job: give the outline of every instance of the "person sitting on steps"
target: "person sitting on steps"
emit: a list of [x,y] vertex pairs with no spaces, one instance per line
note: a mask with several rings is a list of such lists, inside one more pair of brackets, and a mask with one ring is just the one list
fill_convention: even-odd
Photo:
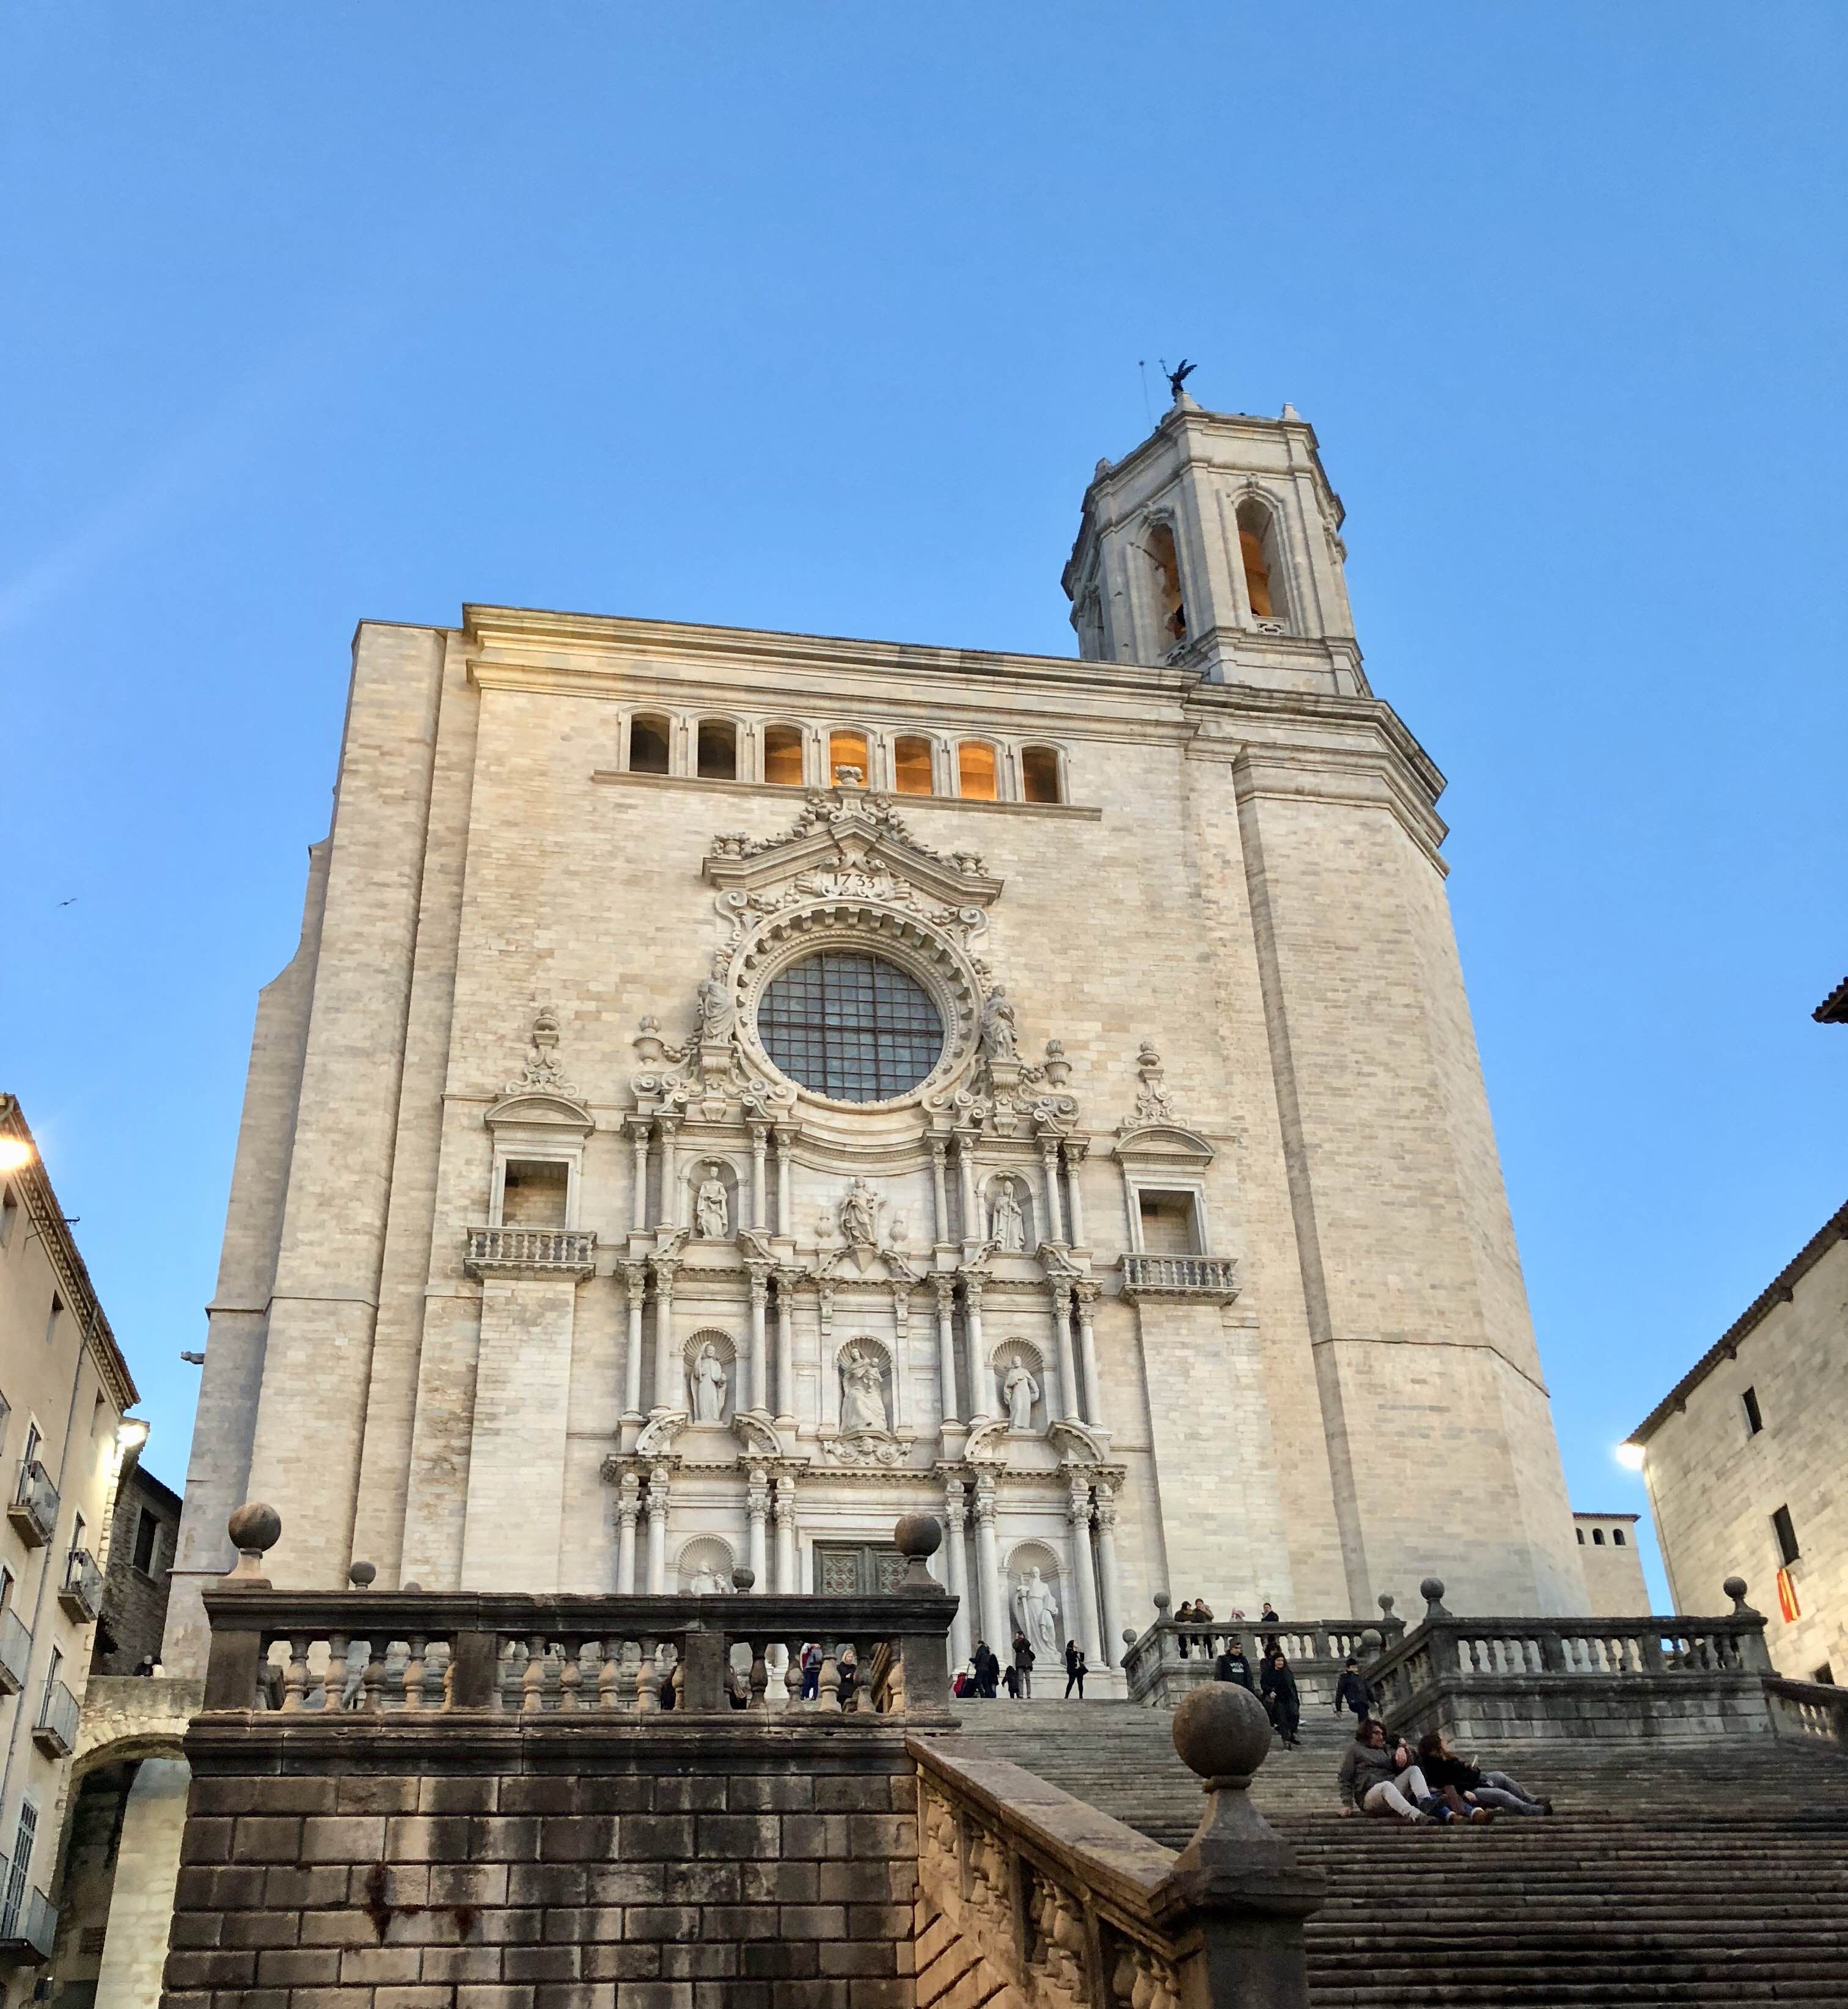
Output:
[[1550,1799],[1535,1798],[1506,1773],[1481,1770],[1456,1752],[1443,1732],[1433,1731],[1421,1738],[1418,1746],[1419,1765],[1428,1780],[1441,1791],[1455,1792],[1466,1805],[1529,1816],[1551,1815],[1554,1810]]
[[1376,1720],[1363,1719],[1343,1758],[1338,1779],[1344,1813],[1396,1818],[1413,1823],[1429,1820],[1445,1823],[1454,1817],[1451,1809],[1433,1793],[1403,1738],[1389,1745],[1384,1724]]

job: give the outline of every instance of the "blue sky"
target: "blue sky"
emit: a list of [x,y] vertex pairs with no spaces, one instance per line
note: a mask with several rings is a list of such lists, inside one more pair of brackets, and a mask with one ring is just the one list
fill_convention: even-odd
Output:
[[1350,579],[1370,674],[1449,776],[1451,892],[1534,1308],[1577,1503],[1641,1508],[1609,1450],[1841,1202],[1848,1036],[1807,1017],[1848,964],[1841,906],[1843,90],[1848,16],[1838,5],[848,7],[94,4],[17,0],[0,17],[0,372],[7,450],[0,504],[0,1082],[21,1094],[155,1420],[150,1465],[179,1480],[215,1263],[255,992],[292,952],[307,844],[325,830],[352,629],[360,617],[448,623],[464,598],[1069,654],[1059,575],[1089,469],[1147,428],[1137,360],[1194,356],[1203,403],[1310,417],[1349,511]]

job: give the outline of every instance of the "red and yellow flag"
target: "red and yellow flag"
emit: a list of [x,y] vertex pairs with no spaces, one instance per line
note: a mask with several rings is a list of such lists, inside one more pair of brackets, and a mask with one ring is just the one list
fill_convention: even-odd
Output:
[[1800,1610],[1796,1588],[1789,1568],[1786,1566],[1777,1571],[1776,1582],[1781,1614],[1786,1623],[1795,1622],[1800,1616]]

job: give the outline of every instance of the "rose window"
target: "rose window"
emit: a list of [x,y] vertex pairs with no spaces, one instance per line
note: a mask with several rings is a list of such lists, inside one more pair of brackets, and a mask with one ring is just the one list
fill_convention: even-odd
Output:
[[927,990],[902,967],[881,958],[860,953],[825,952],[808,957],[781,973],[766,986],[757,1011],[757,1033],[767,1054],[786,1075],[818,1095],[850,1103],[874,1103],[903,1095],[927,1079],[942,1056],[945,1040],[942,1019]]

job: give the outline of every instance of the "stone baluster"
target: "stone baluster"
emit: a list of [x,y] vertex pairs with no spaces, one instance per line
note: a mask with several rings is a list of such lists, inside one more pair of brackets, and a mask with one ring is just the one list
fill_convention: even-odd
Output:
[[1059,1167],[1059,1146],[1057,1138],[1048,1135],[1041,1136],[1040,1147],[1046,1208],[1046,1239],[1058,1245],[1066,1242]]
[[977,1185],[974,1156],[975,1132],[964,1129],[956,1133],[959,1185],[961,1239],[968,1242],[982,1239],[984,1228],[977,1203]]
[[795,1231],[792,1188],[793,1151],[796,1133],[794,1126],[779,1123],[774,1127],[777,1154],[778,1193],[777,1235],[787,1239]]
[[639,1656],[635,1669],[633,1708],[638,1716],[652,1713],[658,1708],[660,1670],[658,1642],[646,1637],[638,1642]]
[[655,1596],[665,1593],[665,1544],[669,1488],[668,1470],[665,1466],[657,1465],[651,1470],[647,1497],[648,1532],[647,1540],[647,1593]]
[[767,1548],[767,1525],[771,1500],[768,1472],[763,1467],[753,1467],[750,1472],[747,1492],[747,1551],[753,1580],[750,1588],[754,1593],[762,1594],[769,1590]]
[[644,1306],[647,1279],[647,1265],[640,1263],[624,1263],[620,1267],[626,1296],[627,1329],[624,1369],[624,1416],[633,1420],[640,1420],[643,1413],[641,1408]]
[[798,1580],[799,1557],[796,1513],[796,1482],[793,1473],[779,1474],[773,1488],[773,1511],[775,1529],[776,1583],[779,1592],[786,1595],[800,1593]]
[[1052,1285],[1054,1334],[1059,1385],[1059,1416],[1065,1419],[1077,1420],[1081,1418],[1072,1343],[1071,1323],[1072,1290],[1069,1282],[1055,1279]]
[[930,1143],[932,1165],[935,1242],[940,1245],[952,1240],[946,1176],[948,1143],[945,1139],[933,1137]]
[[617,1504],[618,1524],[618,1547],[615,1589],[620,1595],[633,1595],[636,1589],[637,1522],[641,1510],[637,1476],[632,1471],[622,1476]]
[[766,1163],[769,1127],[764,1123],[755,1121],[749,1125],[752,1147],[751,1214],[749,1225],[756,1231],[764,1231],[768,1230]]
[[407,1642],[407,1656],[401,1680],[404,1708],[408,1710],[417,1710],[424,1706],[423,1690],[426,1669],[427,1635],[413,1634]]
[[558,1708],[561,1713],[576,1712],[579,1708],[583,1671],[581,1664],[583,1642],[568,1638],[560,1643],[560,1665]]
[[349,1635],[341,1632],[329,1634],[328,1663],[323,1676],[322,1705],[324,1711],[337,1711],[342,1707],[349,1650]]
[[1089,1482],[1082,1478],[1073,1478],[1068,1493],[1067,1512],[1073,1580],[1077,1594],[1077,1635],[1091,1665],[1101,1664],[1104,1659],[1107,1635],[1100,1632],[1096,1593],[1095,1571],[1091,1546],[1091,1507]]
[[633,1170],[632,1231],[637,1233],[644,1232],[647,1225],[647,1199],[649,1139],[652,1126],[651,1118],[640,1115],[629,1117],[625,1122],[631,1139]]
[[1080,1350],[1085,1392],[1085,1419],[1094,1429],[1108,1430],[1102,1405],[1093,1319],[1094,1309],[1100,1294],[1097,1284],[1081,1282],[1075,1286],[1079,1330]]
[[284,1713],[294,1713],[303,1710],[308,1681],[307,1658],[310,1641],[304,1635],[291,1635],[289,1640],[289,1657],[284,1676],[280,1709]]
[[979,1593],[984,1637],[998,1656],[1009,1638],[1000,1570],[994,1483],[992,1476],[984,1472],[976,1481],[977,1559]]
[[662,1180],[658,1218],[660,1224],[671,1229],[680,1225],[679,1182],[676,1160],[676,1142],[679,1121],[677,1116],[664,1113],[656,1121],[661,1139]]
[[841,1684],[839,1668],[835,1649],[824,1645],[822,1661],[819,1677],[818,1704],[821,1711],[839,1713],[842,1712],[839,1695]]
[[931,1278],[935,1302],[942,1419],[946,1425],[958,1421],[955,1361],[954,1304],[955,1280],[952,1276],[938,1274]]
[[388,1641],[370,1642],[367,1643],[367,1658],[362,1673],[361,1710],[367,1714],[381,1713],[383,1708],[382,1695],[386,1653],[388,1650]]
[[970,1658],[972,1648],[971,1621],[966,1549],[967,1490],[963,1479],[952,1477],[945,1484],[945,1560],[947,1588],[959,1602],[950,1628],[950,1652],[952,1669]]
[[982,1280],[971,1274],[963,1278],[969,1408],[972,1423],[993,1415],[993,1380],[985,1356],[981,1313]]
[[771,1412],[766,1324],[771,1267],[759,1261],[748,1263],[750,1318],[748,1405],[743,1405],[768,1416]]
[[1096,1542],[1103,1638],[1107,1643],[1118,1638],[1122,1607],[1115,1535],[1117,1511],[1114,1486],[1100,1480],[1096,1488]]
[[621,1679],[623,1642],[619,1639],[605,1636],[600,1640],[597,1688],[598,1706],[605,1711],[614,1711],[621,1706],[619,1692]]
[[1068,1199],[1068,1220],[1070,1245],[1080,1249],[1087,1246],[1080,1189],[1080,1171],[1087,1152],[1087,1139],[1069,1136],[1063,1140],[1061,1148],[1066,1170]]
[[657,1411],[684,1407],[684,1399],[673,1359],[672,1304],[677,1260],[658,1256],[653,1260],[656,1295],[653,1410]]
[[545,1641],[542,1635],[531,1635],[527,1641],[527,1660],[521,1684],[521,1713],[539,1713],[543,1709],[545,1677]]

